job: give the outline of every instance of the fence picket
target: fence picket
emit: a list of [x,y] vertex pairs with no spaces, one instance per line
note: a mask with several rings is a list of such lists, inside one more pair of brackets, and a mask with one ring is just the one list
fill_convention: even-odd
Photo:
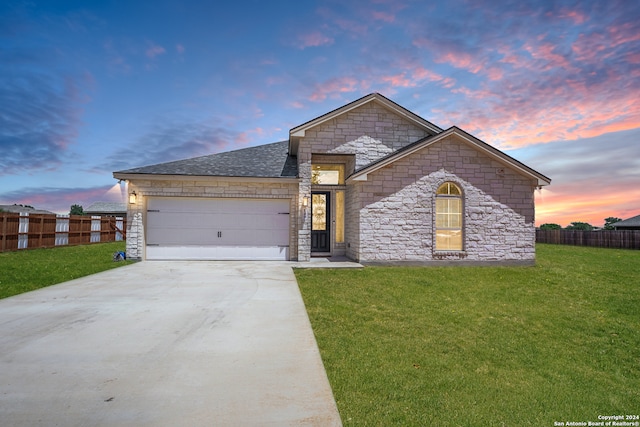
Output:
[[[72,215],[39,214],[0,212],[0,252],[20,250],[30,248],[44,248],[58,246],[108,242],[123,240],[123,233],[126,226],[126,219],[119,217],[82,216]],[[114,224],[119,224],[115,230]]]

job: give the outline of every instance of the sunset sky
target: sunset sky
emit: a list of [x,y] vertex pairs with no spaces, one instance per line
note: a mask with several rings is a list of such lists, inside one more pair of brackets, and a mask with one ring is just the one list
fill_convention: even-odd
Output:
[[631,0],[557,1],[496,0],[246,1],[219,2],[179,0],[133,1],[3,1],[0,5],[0,204],[24,204],[65,214],[73,203],[87,207],[94,201],[119,201],[126,190],[112,178],[113,171],[284,140],[289,129],[372,92],[378,92],[443,128],[456,125],[553,179],[552,185],[537,193],[537,224],[582,221],[601,227],[608,216],[627,218],[640,214],[640,2]]

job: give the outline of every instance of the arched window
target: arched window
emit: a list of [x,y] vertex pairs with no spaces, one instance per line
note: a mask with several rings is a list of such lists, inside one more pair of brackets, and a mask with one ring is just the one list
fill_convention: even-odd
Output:
[[446,182],[437,189],[436,196],[436,238],[435,247],[436,251],[461,251],[463,248],[463,232],[462,228],[463,216],[463,206],[462,193],[460,189],[456,184],[450,182]]

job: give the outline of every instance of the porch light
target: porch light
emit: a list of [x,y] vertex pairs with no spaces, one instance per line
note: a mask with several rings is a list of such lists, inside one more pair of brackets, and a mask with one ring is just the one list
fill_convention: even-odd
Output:
[[137,196],[135,192],[135,191],[131,193],[130,192],[129,199],[129,203],[131,204],[135,204],[137,200]]
[[309,200],[308,196],[304,196],[302,202],[303,206],[306,207],[308,206]]

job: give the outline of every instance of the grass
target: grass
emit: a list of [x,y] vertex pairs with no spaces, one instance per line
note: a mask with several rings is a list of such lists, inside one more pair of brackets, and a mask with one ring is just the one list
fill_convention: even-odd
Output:
[[436,425],[444,426],[548,426],[567,421],[598,421],[598,414],[637,414],[640,410],[640,251],[632,251],[551,245],[537,245],[537,266],[515,268],[481,267],[445,268],[373,267],[357,270],[295,270],[344,426]]
[[0,253],[0,298],[4,298],[70,280],[99,272],[124,265],[131,261],[113,262],[113,252],[125,250],[125,242],[114,242],[76,246],[65,246],[43,249],[34,249]]

